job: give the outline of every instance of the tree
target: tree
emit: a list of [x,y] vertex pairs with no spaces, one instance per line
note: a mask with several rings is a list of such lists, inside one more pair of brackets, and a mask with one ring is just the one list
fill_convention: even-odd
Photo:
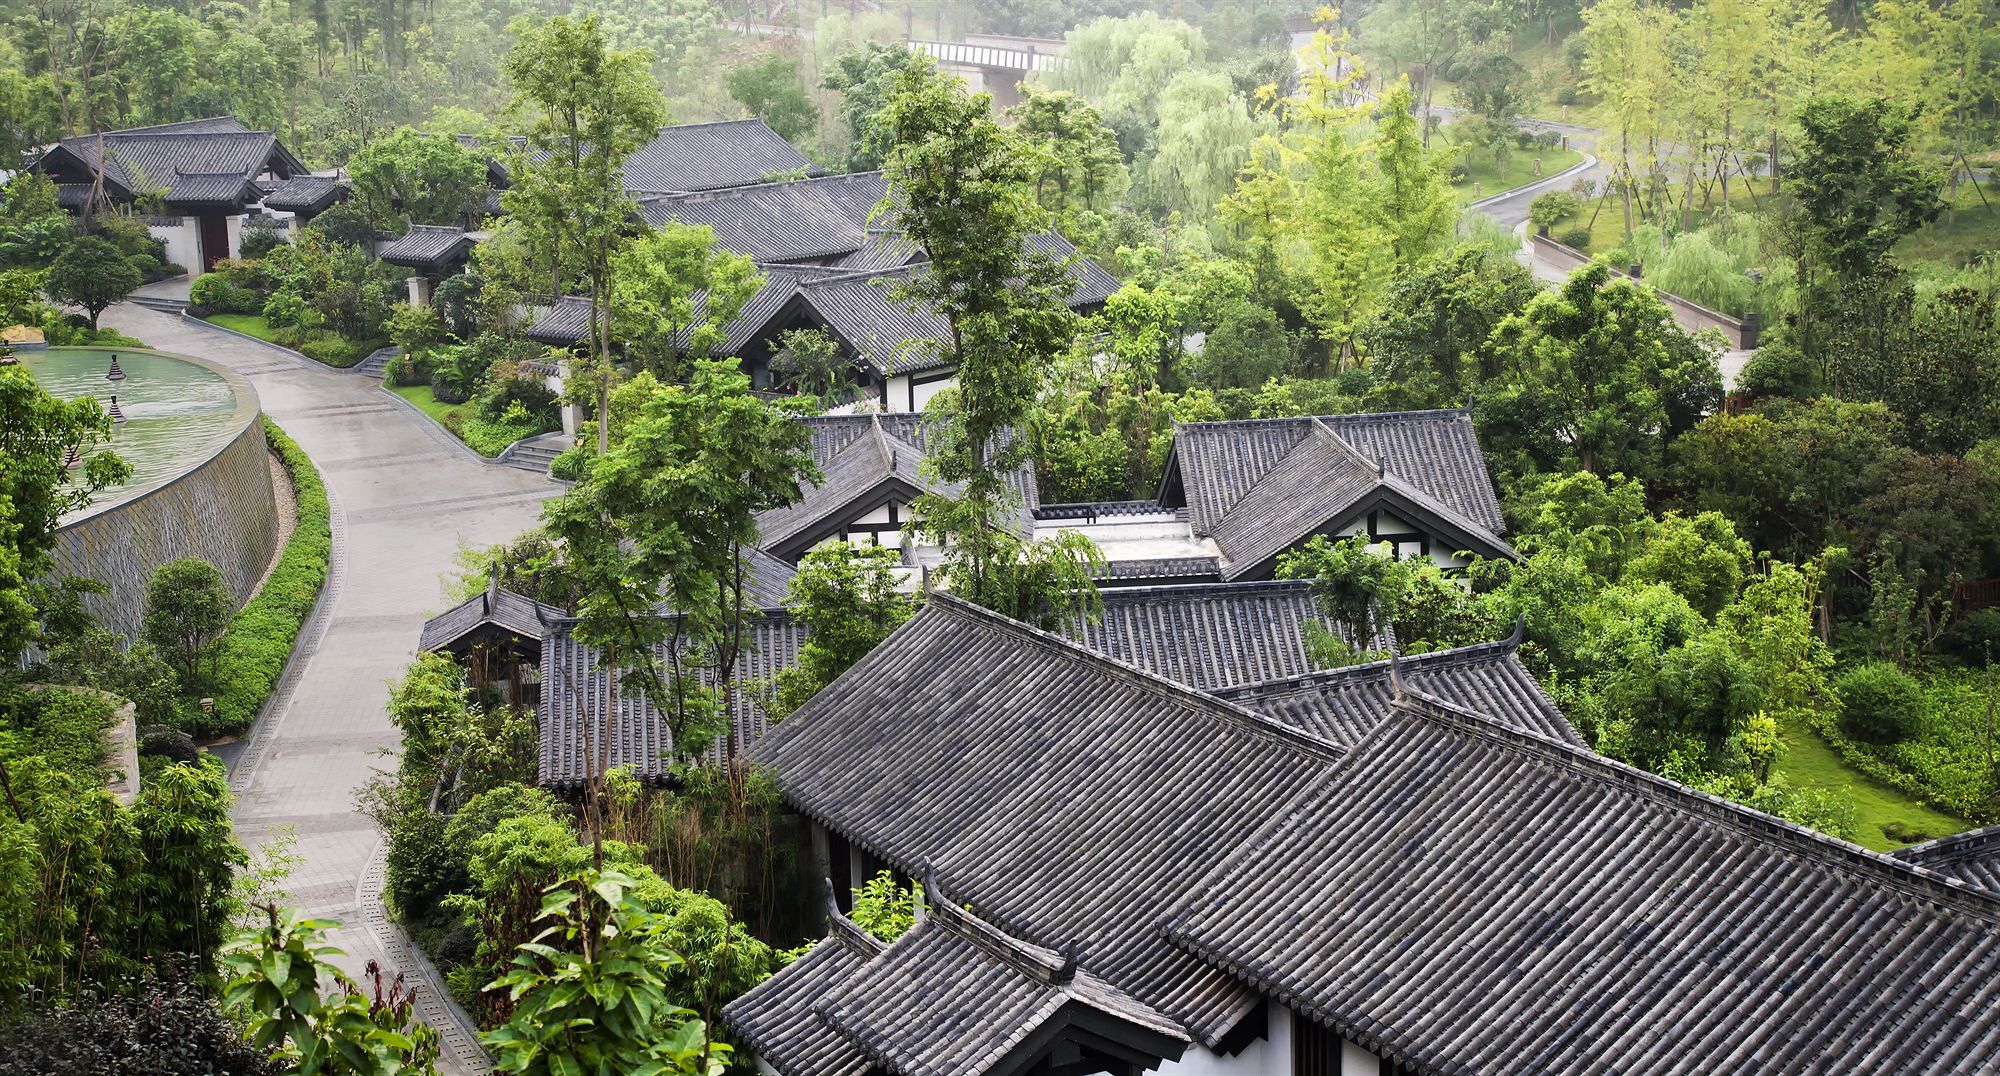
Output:
[[1180,69],[1159,93],[1156,150],[1146,169],[1146,191],[1166,210],[1180,212],[1193,220],[1204,220],[1229,189],[1261,127],[1248,104],[1225,75],[1196,69]]
[[212,756],[198,762],[161,766],[144,780],[133,814],[146,866],[142,928],[146,937],[144,951],[193,954],[201,967],[207,967],[226,938],[236,869],[248,863],[248,857],[235,840],[230,818],[231,798],[224,769]]
[[[625,193],[621,165],[634,150],[654,138],[665,112],[645,54],[612,50],[597,19],[557,16],[543,21],[521,20],[511,26],[518,39],[507,59],[506,71],[515,93],[509,112],[524,129],[525,145],[511,163],[512,184],[502,202],[561,292],[564,278],[585,281],[593,313],[588,340],[598,368],[610,368],[613,256],[626,235],[637,206]],[[599,449],[605,449],[608,378],[599,394]]]
[[1099,112],[1080,98],[1066,92],[1048,90],[1024,82],[1022,102],[1010,110],[1016,134],[1035,157],[1035,194],[1043,206],[1060,216],[1072,209],[1095,209],[1123,193],[1127,179],[1114,132],[1104,124]]
[[1389,238],[1393,263],[1399,269],[1426,261],[1451,242],[1458,213],[1457,199],[1438,160],[1427,151],[1419,136],[1408,83],[1400,82],[1380,101],[1377,126],[1368,148],[1375,177],[1373,194]]
[[82,236],[73,241],[50,268],[46,285],[50,295],[59,301],[82,307],[87,313],[92,333],[97,330],[101,313],[112,304],[122,301],[143,282],[142,274],[116,246],[97,236]]
[[751,259],[717,248],[711,229],[668,221],[658,229],[626,242],[613,258],[613,331],[617,338],[635,344],[662,378],[677,379],[682,358],[691,361],[709,358],[725,338],[727,327],[764,282]]
[[824,403],[831,403],[853,385],[856,371],[853,360],[845,354],[839,342],[823,329],[787,329],[780,334],[770,360],[770,367],[798,392],[814,396]]
[[1089,566],[1097,555],[1073,542],[1025,543],[1007,527],[1019,499],[1004,478],[1026,459],[1027,443],[1018,433],[1055,361],[1077,333],[1077,318],[1066,302],[1072,286],[1066,267],[1036,249],[1029,241],[1048,227],[1048,214],[1034,202],[1030,161],[1013,134],[993,120],[987,96],[969,94],[960,80],[940,74],[928,58],[919,58],[901,73],[883,116],[895,140],[887,162],[897,229],[930,256],[924,269],[896,288],[898,301],[934,312],[947,326],[948,337],[910,342],[956,368],[956,384],[931,403],[931,467],[937,478],[963,488],[960,495],[926,494],[916,504],[924,532],[948,547],[945,575],[954,591],[975,602],[1027,619],[1041,619],[1041,608],[1052,596],[1065,604],[1079,583],[1087,589]]
[[407,126],[364,146],[347,165],[356,200],[377,225],[400,231],[405,224],[457,225],[483,217],[488,181],[486,152],[464,147],[452,136],[421,133]]
[[370,961],[369,970],[375,990],[373,999],[328,960],[342,951],[321,941],[338,924],[303,917],[295,910],[266,905],[264,924],[238,935],[222,952],[226,981],[221,1002],[223,1009],[244,1023],[253,1045],[277,1053],[300,1076],[393,1076],[430,1071],[439,1051],[439,1035],[413,1015],[412,997],[398,976],[385,994],[379,969]]
[[[98,491],[126,480],[131,467],[109,450],[97,451],[111,439],[111,421],[94,398],[62,401],[42,390],[24,365],[0,366],[0,657],[13,661],[36,637],[36,612],[28,586],[51,567],[55,529],[62,516],[88,505]],[[72,475],[63,462],[72,449],[86,462]]]
[[773,712],[788,715],[861,659],[915,612],[915,598],[898,592],[900,556],[896,550],[884,547],[856,547],[840,541],[808,551],[789,585],[786,607],[808,631],[796,665],[778,674]]
[[794,141],[815,132],[820,115],[804,91],[797,60],[780,55],[772,54],[734,67],[725,74],[725,85],[731,97],[752,114],[760,118],[784,139]]
[[[743,550],[756,542],[755,513],[795,502],[802,479],[815,476],[804,427],[753,395],[734,359],[694,361],[687,385],[661,385],[648,395],[618,443],[591,461],[583,481],[544,509],[548,530],[559,539],[582,588],[576,637],[604,651],[606,665],[631,672],[627,678],[665,715],[676,758],[694,759],[725,730],[726,715],[734,711],[734,665],[745,643],[743,624],[748,605]],[[734,767],[742,748],[733,722],[727,722],[727,757]],[[655,616],[655,605],[664,602],[675,615]]]
[[548,891],[540,917],[549,924],[533,942],[521,945],[512,969],[486,988],[509,993],[515,1008],[509,1023],[482,1035],[482,1041],[497,1054],[499,1072],[531,1074],[684,1073],[693,1076],[722,1076],[731,1047],[711,1040],[707,1025],[670,999],[666,983],[686,963],[663,939],[661,922],[630,896],[634,880],[619,873],[589,871],[569,876]]
[[839,109],[847,134],[846,162],[849,171],[864,171],[880,168],[890,149],[892,134],[882,114],[902,72],[916,62],[915,55],[903,46],[867,42],[834,58],[821,86],[842,95]]
[[[1898,239],[1938,216],[1940,177],[1916,156],[1910,115],[1886,101],[1827,96],[1806,102],[1796,116],[1802,139],[1793,166],[1796,198],[1813,262],[1823,262],[1835,276],[1861,280],[1873,274]],[[1811,281],[1810,272],[1801,271],[1801,280]]]
[[1510,403],[1533,408],[1550,424],[1557,438],[1530,452],[1541,454],[1542,470],[1561,469],[1551,451],[1600,476],[1617,472],[1649,479],[1661,476],[1667,444],[1720,404],[1721,382],[1716,356],[1678,328],[1665,305],[1640,285],[1611,279],[1604,265],[1577,269],[1559,291],[1539,295],[1495,329],[1492,346],[1509,385],[1493,396],[1503,412]]
[[1462,406],[1479,385],[1499,374],[1493,351],[1486,346],[1499,322],[1520,311],[1541,290],[1528,270],[1513,258],[1500,256],[1482,246],[1463,246],[1430,262],[1402,269],[1390,280],[1380,308],[1357,330],[1357,338],[1377,376],[1373,399],[1388,410]]
[[[194,689],[210,683],[215,672],[215,644],[228,624],[234,603],[219,570],[210,562],[194,558],[180,558],[163,564],[155,571],[149,590],[144,628],[146,637],[175,670],[185,688]],[[208,669],[203,671],[203,657],[208,658]]]

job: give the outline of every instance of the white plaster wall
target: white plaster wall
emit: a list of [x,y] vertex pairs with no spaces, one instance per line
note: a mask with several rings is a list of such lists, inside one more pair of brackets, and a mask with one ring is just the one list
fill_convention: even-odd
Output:
[[1341,1076],[1380,1076],[1381,1064],[1379,1059],[1367,1050],[1350,1042],[1342,1042]]
[[193,217],[182,217],[177,225],[148,225],[149,234],[165,243],[167,261],[181,266],[196,274],[200,272],[197,225]]
[[244,215],[233,215],[225,218],[228,257],[232,259],[239,257],[244,223],[245,219]]
[[[1465,568],[1471,561],[1467,558],[1457,556],[1450,541],[1443,540],[1432,534],[1429,557],[1435,565],[1445,568]],[[1392,533],[1425,532],[1424,528],[1408,522],[1385,511],[1378,513],[1378,530]],[[1339,529],[1338,536],[1343,537],[1359,536],[1367,534],[1367,520],[1365,514]]]
[[928,383],[916,385],[914,389],[914,402],[911,410],[920,411],[925,409],[932,398],[942,391],[955,385],[955,377]]

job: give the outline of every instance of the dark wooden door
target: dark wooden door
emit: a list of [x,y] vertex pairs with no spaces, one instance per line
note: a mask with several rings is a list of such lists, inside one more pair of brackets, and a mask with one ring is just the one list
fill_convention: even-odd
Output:
[[206,214],[198,217],[199,246],[203,272],[211,271],[217,262],[229,256],[229,247],[226,217],[215,214]]

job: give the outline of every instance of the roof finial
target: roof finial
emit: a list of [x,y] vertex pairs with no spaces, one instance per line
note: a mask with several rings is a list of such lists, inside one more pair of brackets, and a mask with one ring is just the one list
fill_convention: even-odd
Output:
[[913,893],[912,906],[913,918],[914,922],[921,922],[926,918],[930,907],[944,904],[943,899],[938,891],[935,867],[927,858],[921,865],[921,882],[918,892]]
[[1405,692],[1400,670],[1400,664],[1396,645],[1391,645],[1388,649],[1388,671],[1394,699],[1399,700],[1404,696]]
[[1506,641],[1507,645],[1512,648],[1517,648],[1522,645],[1525,639],[1525,615],[1518,612],[1512,631]]
[[1063,961],[1051,976],[1051,985],[1064,986],[1073,981],[1078,970],[1081,947],[1080,939],[1072,938],[1063,949]]
[[836,889],[833,884],[830,877],[822,876],[825,905],[830,927],[841,918],[843,914],[839,907]]
[[501,568],[497,557],[489,562],[489,569],[486,596],[487,613],[491,613],[497,605]]

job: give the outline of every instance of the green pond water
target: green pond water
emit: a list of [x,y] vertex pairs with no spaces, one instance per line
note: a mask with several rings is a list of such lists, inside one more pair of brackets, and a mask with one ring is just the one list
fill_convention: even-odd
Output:
[[[121,486],[99,492],[89,511],[95,511],[138,496],[179,475],[222,446],[239,425],[237,395],[225,377],[198,364],[155,353],[105,349],[51,348],[16,353],[46,391],[65,400],[92,396],[108,409],[114,395],[127,421],[115,424],[109,448],[133,466],[132,478]],[[114,353],[126,377],[119,382],[105,379]]]

